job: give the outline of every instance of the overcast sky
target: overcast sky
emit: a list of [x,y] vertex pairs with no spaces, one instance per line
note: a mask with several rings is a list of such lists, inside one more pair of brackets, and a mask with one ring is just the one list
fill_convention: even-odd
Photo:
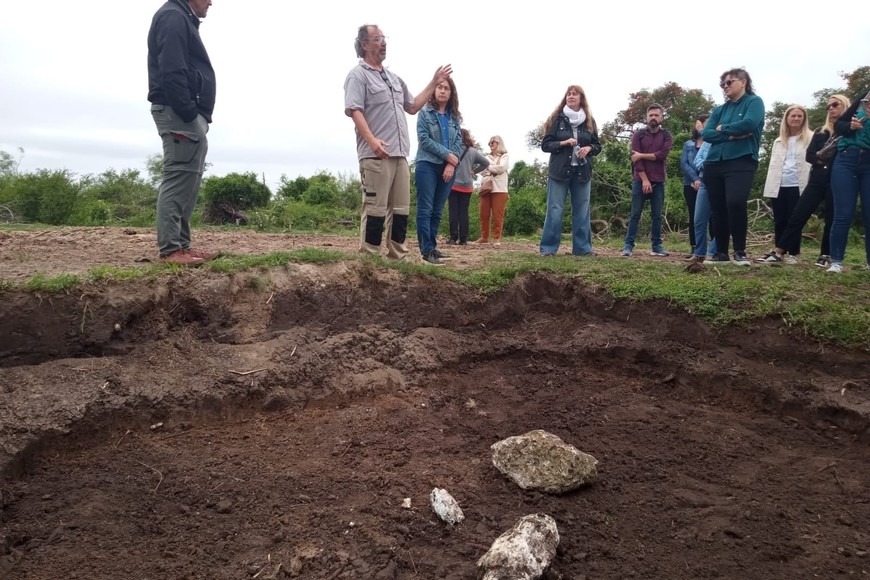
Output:
[[[528,151],[523,138],[553,110],[569,84],[582,84],[598,122],[610,121],[627,104],[629,93],[674,81],[687,88],[699,88],[719,102],[718,76],[724,69],[745,65],[767,106],[777,100],[810,105],[813,91],[845,84],[838,75],[869,63],[870,23],[857,17],[851,27],[836,22],[834,15],[770,2],[735,0],[728,2],[593,2],[574,4],[543,2],[503,4],[471,1],[445,5],[401,2],[298,2],[270,0],[215,0],[200,30],[218,77],[217,102],[209,137],[210,175],[253,170],[274,187],[283,172],[291,178],[323,171],[358,174],[352,121],[343,114],[343,81],[357,61],[352,45],[359,24],[378,23],[388,38],[387,66],[402,77],[415,95],[427,84],[438,65],[452,63],[465,125],[479,141],[502,134],[513,162],[547,159],[541,151]],[[0,21],[0,149],[12,152],[24,147],[23,170],[67,168],[79,174],[144,167],[145,157],[162,150],[147,104],[146,38],[152,15],[163,4],[158,0],[23,1],[5,2]],[[409,119],[412,141],[415,146],[415,118]],[[836,38],[834,47],[822,38]]]

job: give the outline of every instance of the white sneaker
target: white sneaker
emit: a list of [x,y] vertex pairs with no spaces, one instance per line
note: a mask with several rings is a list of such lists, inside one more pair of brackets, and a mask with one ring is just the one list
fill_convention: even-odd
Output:
[[833,273],[842,273],[842,264],[837,262],[833,262],[830,267],[826,270],[826,272]]
[[782,257],[782,261],[786,264],[795,265],[799,263],[799,261],[797,257],[789,254]]

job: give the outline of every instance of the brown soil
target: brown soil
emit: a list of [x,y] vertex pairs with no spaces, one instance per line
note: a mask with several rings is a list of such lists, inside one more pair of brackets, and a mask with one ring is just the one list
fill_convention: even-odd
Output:
[[[428,275],[412,277],[362,261],[322,266],[300,265],[227,275],[196,269],[145,281],[90,285],[59,295],[5,292],[0,306],[0,579],[475,578],[475,560],[522,515],[542,511],[557,520],[562,543],[547,579],[867,577],[870,573],[870,466],[867,461],[870,438],[870,355],[802,342],[771,321],[746,330],[717,331],[668,305],[619,302],[579,280],[532,273],[490,298]],[[101,229],[0,233],[0,278],[20,280],[36,273],[84,272],[100,263],[128,267],[136,257],[154,255],[149,232]],[[599,459],[600,481],[563,497],[522,491],[491,466],[489,445],[500,439],[540,427]],[[197,241],[247,254],[309,246],[353,250],[355,239],[200,232]],[[464,508],[466,520],[453,528],[439,521],[427,504],[432,487],[446,487]],[[462,248],[453,267],[484,261],[495,249]],[[534,251],[534,245],[511,244],[499,251]]]

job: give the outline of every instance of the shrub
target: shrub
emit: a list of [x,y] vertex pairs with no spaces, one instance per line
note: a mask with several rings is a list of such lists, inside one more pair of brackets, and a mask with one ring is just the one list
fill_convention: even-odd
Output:
[[204,180],[201,191],[201,195],[203,206],[202,219],[207,223],[232,223],[238,220],[239,212],[255,208],[266,206],[271,198],[271,192],[265,184],[259,181],[256,175],[252,172],[246,173],[231,173],[221,177],[210,177]]

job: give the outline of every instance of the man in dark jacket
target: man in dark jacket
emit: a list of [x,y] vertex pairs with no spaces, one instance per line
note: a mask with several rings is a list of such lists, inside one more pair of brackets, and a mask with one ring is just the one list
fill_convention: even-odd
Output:
[[148,100],[152,103],[151,113],[163,142],[163,176],[157,203],[157,239],[160,262],[187,265],[195,265],[216,257],[217,253],[191,248],[190,220],[198,198],[208,146],[206,134],[212,118],[216,91],[215,74],[199,34],[200,19],[206,17],[211,0],[168,0],[154,15],[148,37],[148,65],[149,87]]

